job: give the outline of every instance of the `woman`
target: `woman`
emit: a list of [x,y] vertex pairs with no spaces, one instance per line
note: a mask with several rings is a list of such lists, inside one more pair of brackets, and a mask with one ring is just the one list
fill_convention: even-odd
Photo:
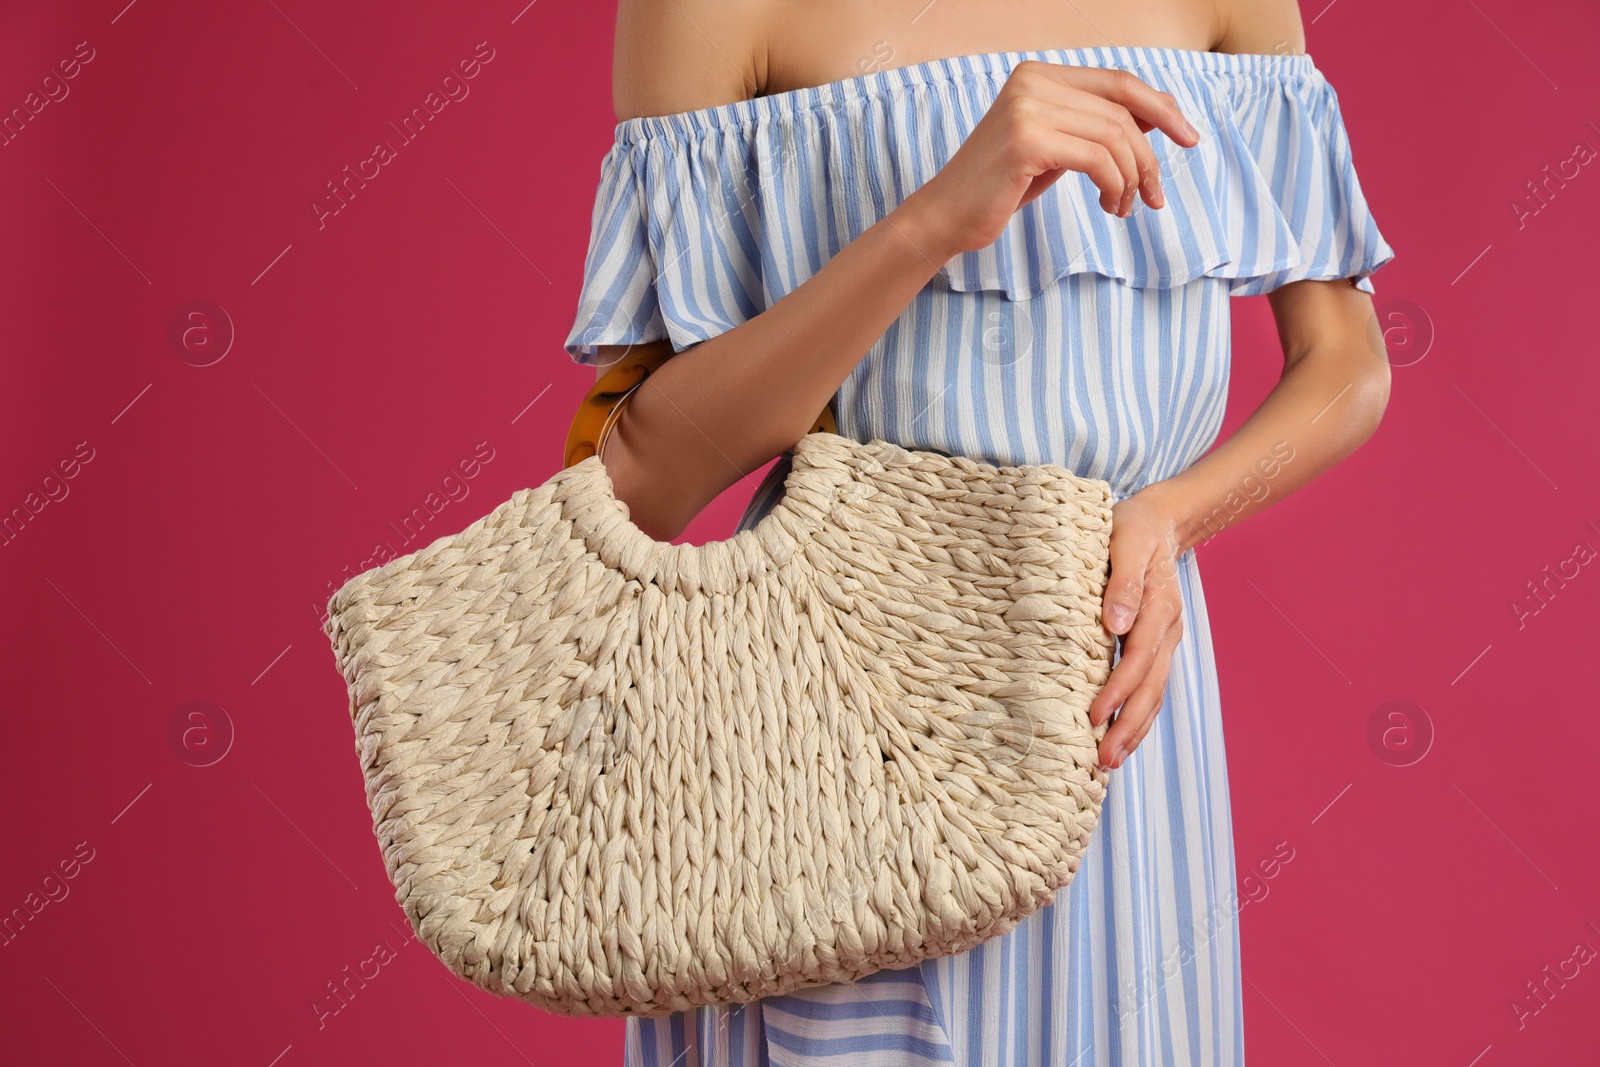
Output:
[[[1234,1065],[1242,1063],[1242,1009],[1234,862],[1219,696],[1194,545],[1301,487],[1370,437],[1388,401],[1389,371],[1373,335],[1370,274],[1393,257],[1362,197],[1334,91],[1311,61],[1294,0],[1122,5],[947,3],[765,5],[714,0],[621,0],[615,58],[616,141],[603,162],[583,291],[567,352],[602,372],[622,358],[661,363],[623,408],[607,442],[606,465],[637,526],[666,541],[732,482],[787,451],[832,400],[839,433],[1010,464],[1053,462],[1110,482],[1117,494],[1104,616],[1121,652],[1091,718],[1114,717],[1099,752],[1114,774],[1095,835],[1073,882],[1012,932],[965,953],[746,1005],[627,1022],[629,1065],[871,1064]],[[1238,431],[1211,451],[1226,404],[1230,295],[1269,293],[1286,356],[1282,380]],[[781,493],[786,459],[759,486],[738,528],[752,528]]]

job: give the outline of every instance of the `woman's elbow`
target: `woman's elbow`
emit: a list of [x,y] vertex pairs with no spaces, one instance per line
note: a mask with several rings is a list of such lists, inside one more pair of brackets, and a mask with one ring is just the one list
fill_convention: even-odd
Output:
[[1375,433],[1387,409],[1391,392],[1392,380],[1390,368],[1386,359],[1373,360],[1365,359],[1365,365],[1356,374],[1354,385],[1354,406],[1358,412],[1357,419],[1359,439],[1363,443]]

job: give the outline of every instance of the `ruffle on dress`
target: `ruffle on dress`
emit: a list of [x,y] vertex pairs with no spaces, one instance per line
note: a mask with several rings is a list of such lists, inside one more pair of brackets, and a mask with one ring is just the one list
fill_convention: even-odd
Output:
[[565,348],[578,363],[594,363],[597,346],[669,339],[678,351],[731,329],[771,306],[938,172],[988,110],[1012,70],[1024,60],[1127,69],[1172,96],[1202,137],[1196,148],[1183,148],[1156,129],[1147,134],[1162,173],[1167,206],[1155,210],[1138,201],[1130,218],[1118,220],[1099,207],[1099,191],[1087,175],[1070,171],[1014,215],[995,243],[940,266],[931,284],[962,292],[995,291],[1014,301],[1027,300],[1072,274],[1093,273],[1139,288],[1174,288],[1204,277],[1229,279],[1230,295],[1261,294],[1295,280],[1350,278],[1371,294],[1370,275],[1395,255],[1376,225],[1357,177],[1336,93],[1308,55],[1232,54],[1156,48],[1089,48],[968,55],[888,69],[846,80],[693,111],[623,121],[603,158],[579,305]]

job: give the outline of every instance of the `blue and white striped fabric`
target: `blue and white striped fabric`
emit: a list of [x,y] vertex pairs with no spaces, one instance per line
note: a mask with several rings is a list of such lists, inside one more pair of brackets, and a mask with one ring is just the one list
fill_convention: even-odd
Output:
[[[1053,462],[1110,482],[1120,497],[1186,469],[1214,443],[1225,408],[1230,348],[1229,296],[1264,293],[1292,280],[1353,278],[1371,294],[1370,274],[1392,258],[1359,187],[1335,92],[1307,55],[1222,54],[1141,46],[979,54],[941,59],[725,105],[622,122],[603,163],[578,313],[565,347],[578,363],[594,363],[597,346],[670,338],[676,351],[728,331],[769,307],[936,173],[986,111],[1011,70],[1024,59],[1127,69],[1174,96],[1203,139],[1188,151],[1151,132],[1169,206],[1119,220],[1104,213],[1088,177],[1070,172],[1015,216],[996,244],[945,264],[835,394],[839,433],[1010,464]],[[627,1022],[626,1063],[640,1067],[860,1064],[983,1067],[1226,1067],[1243,1063],[1238,910],[1222,719],[1203,591],[1192,551],[1179,560],[1187,622],[1156,724],[1112,779],[1100,822],[1075,880],[1012,932],[962,954],[740,1006]],[[788,458],[773,465],[738,525],[750,529],[780,496]]]

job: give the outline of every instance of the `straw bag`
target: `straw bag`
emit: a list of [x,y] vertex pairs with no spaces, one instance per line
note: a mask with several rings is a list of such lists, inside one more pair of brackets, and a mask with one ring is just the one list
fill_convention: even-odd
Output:
[[325,627],[346,683],[373,826],[398,900],[422,941],[455,973],[486,990],[568,1016],[653,1015],[767,997],[964,950],[1013,928],[1073,877],[1099,818],[1106,782],[1087,708],[1109,675],[1115,642],[1100,621],[1113,499],[1108,484],[1052,465],[1006,467],[815,431],[795,444],[783,496],[754,528],[705,546],[656,542],[632,523],[598,455],[510,498],[464,530],[353,578],[332,596]]

